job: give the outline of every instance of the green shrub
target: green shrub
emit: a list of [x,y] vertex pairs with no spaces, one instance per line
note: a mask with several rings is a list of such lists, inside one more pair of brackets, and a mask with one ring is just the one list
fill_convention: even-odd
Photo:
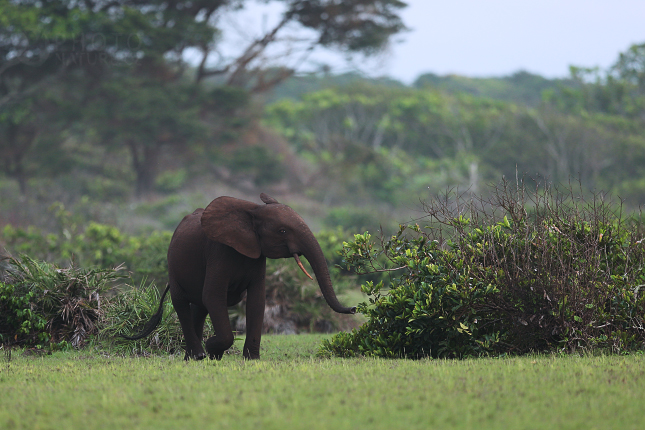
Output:
[[103,310],[102,303],[106,294],[122,276],[118,274],[118,269],[82,269],[74,267],[64,268],[38,261],[26,256],[15,259],[10,259],[8,268],[0,281],[0,340],[4,343],[17,344],[22,346],[51,347],[70,345],[74,347],[82,347],[89,337],[98,334]]
[[[401,227],[400,231],[385,244],[385,249],[394,251],[391,259],[404,273],[391,279],[388,291],[383,292],[385,282],[368,281],[360,287],[370,300],[358,306],[358,311],[368,317],[368,322],[350,333],[339,333],[330,341],[324,341],[323,352],[341,356],[372,355],[387,357],[409,357],[416,358],[425,356],[446,357],[478,355],[488,352],[500,341],[500,334],[494,322],[495,316],[482,320],[483,315],[470,311],[484,305],[497,290],[493,285],[473,281],[466,270],[456,271],[451,270],[459,263],[453,255],[440,249],[436,242],[427,242],[425,237],[404,238],[405,227]],[[377,259],[370,233],[355,236],[355,241],[346,244],[345,253],[348,262],[362,272],[371,271],[366,267]]]
[[[73,261],[75,266],[108,269],[120,266],[125,270],[130,271],[134,282],[138,283],[146,279],[162,284],[166,284],[167,274],[166,254],[172,233],[168,231],[156,231],[150,234],[129,235],[110,225],[91,222],[84,227],[76,224],[63,214],[59,216],[59,227],[57,233],[46,233],[34,227],[20,228],[7,224],[0,233],[0,240],[5,243],[6,248],[16,254],[26,254],[33,258],[46,261],[61,266],[68,264]],[[60,204],[57,211],[66,212]]]
[[23,295],[18,294],[15,286],[0,282],[0,343],[22,343],[42,345],[47,343],[50,337],[46,330],[47,321],[41,314],[34,312],[31,308],[36,296],[36,292],[30,291]]
[[[425,229],[402,227],[396,236],[375,243],[369,234],[356,235],[354,241],[345,244],[343,252],[347,266],[359,272],[386,272],[394,274],[386,290],[383,284],[366,283],[361,287],[370,299],[358,308],[369,319],[366,324],[349,334],[340,334],[322,346],[321,353],[348,356],[360,354],[390,357],[456,357],[555,350],[574,351],[600,348],[616,352],[645,347],[645,297],[641,291],[645,285],[645,243],[640,222],[625,222],[620,211],[598,196],[588,201],[569,190],[540,189],[530,194],[522,187],[513,190],[505,183],[493,190],[491,199],[435,199],[424,206],[432,221]],[[388,264],[382,265],[384,255]]]

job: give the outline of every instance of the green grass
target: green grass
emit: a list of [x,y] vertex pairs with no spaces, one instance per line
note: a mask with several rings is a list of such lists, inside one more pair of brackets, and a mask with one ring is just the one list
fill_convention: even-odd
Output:
[[324,335],[264,336],[262,361],[244,362],[239,354],[226,355],[222,361],[183,362],[182,356],[142,358],[109,356],[87,351],[60,353],[43,357],[25,357],[15,351],[10,362],[0,353],[0,429],[51,429],[215,429],[439,429],[641,429],[645,420],[645,357],[638,355],[625,356],[565,357],[545,356],[502,359],[477,359],[457,361],[429,360],[416,361],[373,359],[318,359],[314,355]]

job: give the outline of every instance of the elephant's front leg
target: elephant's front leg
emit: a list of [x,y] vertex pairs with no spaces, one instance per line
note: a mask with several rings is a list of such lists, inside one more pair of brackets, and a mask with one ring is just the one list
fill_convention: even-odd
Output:
[[207,310],[212,322],[215,335],[207,339],[206,344],[206,349],[211,359],[221,360],[224,352],[230,348],[233,344],[234,338],[228,314],[227,299],[228,280],[217,277],[214,271],[210,276],[207,273],[202,296],[203,305]]
[[246,335],[246,339],[243,350],[243,355],[245,359],[260,359],[260,346],[265,306],[265,287],[264,276],[251,284],[247,290],[246,323],[247,330]]

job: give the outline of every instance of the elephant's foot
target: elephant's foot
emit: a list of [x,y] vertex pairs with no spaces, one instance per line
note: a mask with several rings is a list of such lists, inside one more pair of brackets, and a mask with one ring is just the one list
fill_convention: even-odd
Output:
[[255,350],[251,349],[245,347],[243,351],[243,356],[245,360],[253,360],[260,359],[260,357],[259,350]]
[[187,348],[185,353],[184,360],[187,361],[192,359],[197,361],[202,360],[206,357],[206,355],[201,345],[196,346],[198,347],[188,348]]
[[221,360],[222,357],[225,351],[229,349],[232,345],[234,340],[231,333],[230,339],[226,338],[226,339],[213,336],[209,338],[206,342],[206,349],[211,359]]
[[202,360],[206,358],[206,354],[203,352],[191,355],[190,356],[188,352],[186,352],[184,359],[185,361],[192,360],[190,359],[198,361]]
[[247,334],[247,338],[244,345],[243,350],[243,355],[245,359],[251,360],[260,358],[260,338],[251,336]]
[[243,356],[245,360],[259,360],[260,358],[259,354],[257,355],[248,355],[244,354],[244,356]]

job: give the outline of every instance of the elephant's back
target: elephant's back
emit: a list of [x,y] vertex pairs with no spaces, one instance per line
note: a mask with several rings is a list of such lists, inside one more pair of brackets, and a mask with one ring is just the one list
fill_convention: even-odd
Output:
[[196,277],[195,281],[201,278],[203,282],[203,273],[205,270],[205,263],[204,250],[208,239],[202,231],[200,219],[203,209],[197,209],[191,214],[184,217],[176,229],[171,240],[168,251],[168,268],[170,278],[182,283],[194,280],[185,278],[189,277],[191,278]]
[[203,232],[201,226],[201,216],[204,210],[201,208],[195,210],[192,214],[186,215],[178,225],[172,237],[169,250],[174,248],[181,247],[185,244],[194,245],[199,241],[206,237]]

